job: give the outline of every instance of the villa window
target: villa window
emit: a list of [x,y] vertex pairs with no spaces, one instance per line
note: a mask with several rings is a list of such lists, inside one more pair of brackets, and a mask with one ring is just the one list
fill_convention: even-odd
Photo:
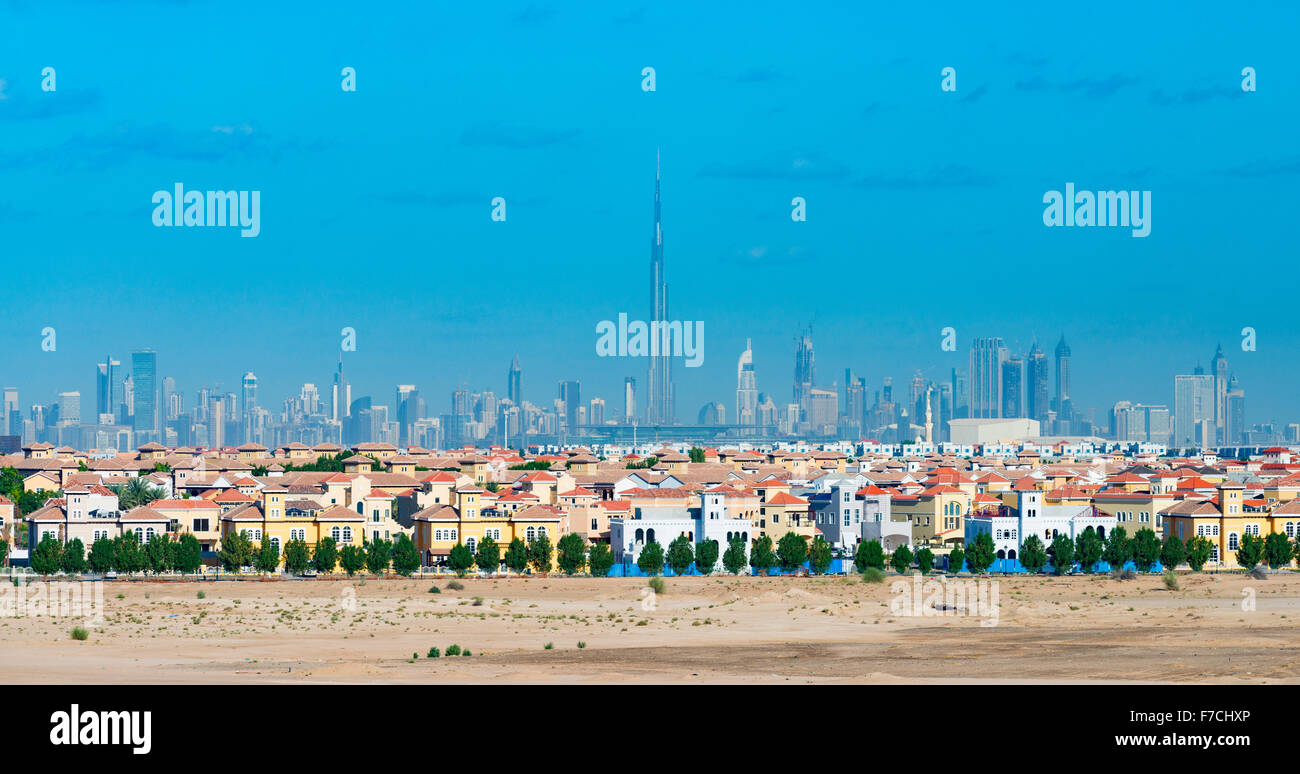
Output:
[[1228,550],[1237,551],[1239,546],[1239,539],[1237,533],[1233,532],[1228,534]]
[[331,529],[330,537],[337,543],[340,539],[340,533],[341,535],[340,527],[334,525]]
[[349,526],[345,526],[342,531],[342,541],[346,543],[352,543],[352,528]]

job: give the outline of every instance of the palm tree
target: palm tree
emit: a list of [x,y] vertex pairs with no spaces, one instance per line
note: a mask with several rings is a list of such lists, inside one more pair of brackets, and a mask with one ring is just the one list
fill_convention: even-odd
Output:
[[124,485],[116,485],[110,488],[119,498],[119,505],[122,510],[128,511],[151,502],[162,497],[164,493],[160,488],[152,486],[145,477],[133,477]]

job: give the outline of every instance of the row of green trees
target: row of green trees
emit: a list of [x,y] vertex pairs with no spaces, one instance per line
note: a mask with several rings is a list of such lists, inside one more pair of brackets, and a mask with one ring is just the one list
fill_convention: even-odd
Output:
[[166,534],[154,535],[148,542],[141,544],[135,532],[126,532],[115,538],[100,538],[94,541],[88,554],[81,539],[76,538],[65,543],[47,534],[30,553],[30,566],[34,571],[44,576],[60,572],[72,574],[90,571],[101,573],[113,571],[129,575],[140,573],[158,574],[166,572],[196,573],[202,565],[202,549],[196,538],[188,533],[175,540]]
[[[1131,539],[1124,527],[1116,527],[1104,538],[1090,526],[1075,539],[1058,533],[1048,545],[1034,533],[1026,537],[1019,548],[1018,561],[1031,573],[1040,573],[1050,564],[1057,575],[1068,573],[1077,564],[1083,572],[1093,573],[1099,562],[1104,561],[1113,569],[1118,570],[1131,560],[1139,571],[1150,572],[1158,563],[1168,570],[1186,563],[1193,571],[1200,572],[1212,556],[1213,545],[1206,537],[1196,536],[1184,541],[1174,535],[1168,535],[1162,540],[1149,528],[1139,529]],[[1236,562],[1248,571],[1263,563],[1274,569],[1289,566],[1294,558],[1300,557],[1300,541],[1294,543],[1283,534],[1271,533],[1266,537],[1243,535],[1236,554]],[[956,573],[964,564],[971,573],[985,573],[996,558],[994,543],[989,533],[982,533],[963,548],[956,548],[949,555],[949,568]],[[914,561],[923,573],[929,573],[935,557],[927,547],[913,554],[907,546],[899,546],[889,558],[888,563],[899,573],[908,572]],[[885,555],[878,541],[865,541],[858,545],[854,563],[860,571],[870,567],[884,569],[886,562]]]
[[340,569],[350,577],[362,571],[383,575],[390,571],[402,576],[411,576],[421,567],[419,553],[410,537],[400,533],[394,540],[380,539],[367,541],[361,546],[350,544],[339,547],[332,537],[324,537],[312,547],[302,540],[290,540],[284,545],[283,554],[273,541],[265,539],[255,546],[243,532],[231,532],[223,538],[218,558],[223,568],[230,572],[237,572],[248,566],[261,573],[278,572],[282,558],[284,569],[291,574],[301,575],[311,570],[321,574],[330,574]]

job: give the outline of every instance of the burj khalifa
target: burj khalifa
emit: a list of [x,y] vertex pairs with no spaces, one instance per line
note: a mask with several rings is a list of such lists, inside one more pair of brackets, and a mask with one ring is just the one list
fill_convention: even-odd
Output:
[[[648,425],[671,425],[676,423],[671,367],[670,352],[662,347],[659,352],[650,356],[647,381],[649,390],[646,408]],[[661,218],[660,167],[657,153],[654,198],[654,227],[651,246],[651,276],[653,312],[651,321],[663,324],[668,322],[667,286],[665,280],[663,252],[663,238]]]

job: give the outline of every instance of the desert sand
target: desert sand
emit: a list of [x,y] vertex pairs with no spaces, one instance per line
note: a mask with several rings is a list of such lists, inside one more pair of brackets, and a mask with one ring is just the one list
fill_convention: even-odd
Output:
[[[647,604],[646,580],[549,577],[464,579],[464,590],[448,590],[449,578],[188,582],[109,582],[104,585],[105,616],[83,642],[69,636],[75,619],[45,617],[0,618],[0,655],[6,683],[62,684],[365,683],[869,683],[1043,682],[1300,683],[1300,655],[1295,626],[1300,620],[1300,574],[1285,573],[1261,581],[1241,575],[1182,574],[1180,591],[1166,591],[1159,575],[1119,581],[1099,576],[1058,578],[998,577],[998,624],[983,627],[979,616],[908,615],[890,608],[898,593],[890,583],[868,584],[856,577],[788,578],[710,577],[668,578],[666,591]],[[472,657],[426,658],[431,645],[444,650],[452,643],[471,650]],[[1243,609],[1243,599],[1252,596],[1255,609]]]

